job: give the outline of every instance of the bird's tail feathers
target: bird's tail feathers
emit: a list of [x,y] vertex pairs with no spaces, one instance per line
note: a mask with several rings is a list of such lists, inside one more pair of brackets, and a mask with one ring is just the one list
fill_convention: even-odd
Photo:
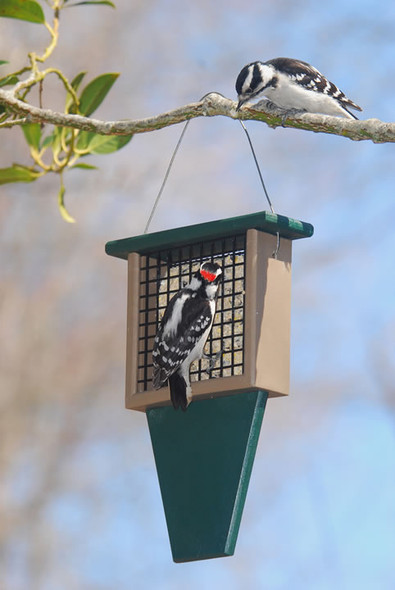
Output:
[[166,382],[168,378],[168,372],[164,369],[159,367],[155,367],[153,372],[152,383],[155,390],[160,389]]
[[175,372],[174,374],[169,377],[169,383],[171,400],[174,408],[178,409],[179,406],[185,412],[191,400],[191,387],[187,384],[185,379],[179,372]]
[[342,104],[342,108],[348,113],[349,117],[355,120],[359,120],[357,116],[351,111],[343,105]]
[[344,111],[348,114],[349,118],[354,118],[352,119],[358,120],[358,117],[349,109],[353,109],[361,112],[363,109],[358,105],[354,102],[346,97],[345,97],[339,101],[340,105]]

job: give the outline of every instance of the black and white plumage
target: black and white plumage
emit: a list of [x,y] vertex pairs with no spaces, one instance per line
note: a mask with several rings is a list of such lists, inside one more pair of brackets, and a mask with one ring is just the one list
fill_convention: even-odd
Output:
[[186,411],[192,397],[189,375],[191,363],[205,356],[203,350],[212,326],[214,318],[220,277],[222,273],[221,267],[217,264],[212,262],[204,262],[195,274],[189,284],[178,292],[169,302],[156,335],[152,354],[154,370],[153,375],[153,385],[155,389],[160,389],[168,380],[170,389],[171,400],[175,409],[179,407]]
[[257,61],[245,66],[241,71],[236,82],[236,89],[238,96],[238,111],[245,102],[263,95],[277,106],[285,110],[297,110],[358,119],[349,109],[362,110],[359,106],[349,99],[336,85],[331,82],[314,67],[303,61],[287,58],[276,58],[265,62]]

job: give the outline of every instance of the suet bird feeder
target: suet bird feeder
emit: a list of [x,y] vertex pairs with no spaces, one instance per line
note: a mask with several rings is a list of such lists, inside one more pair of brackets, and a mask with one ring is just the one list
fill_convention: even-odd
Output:
[[[106,246],[107,254],[128,260],[128,293],[126,371],[126,408],[146,412],[151,436],[174,561],[179,562],[233,554],[267,397],[286,396],[289,392],[291,283],[291,249],[293,240],[312,236],[313,228],[310,224],[267,212],[253,214],[108,242]],[[152,386],[152,348],[159,323],[171,297],[190,280],[193,273],[205,259],[221,264],[223,275],[213,327],[206,345],[206,353],[220,357],[213,369],[207,373],[207,361],[203,360],[191,366],[192,403],[186,413],[171,408],[168,387],[154,390]]]

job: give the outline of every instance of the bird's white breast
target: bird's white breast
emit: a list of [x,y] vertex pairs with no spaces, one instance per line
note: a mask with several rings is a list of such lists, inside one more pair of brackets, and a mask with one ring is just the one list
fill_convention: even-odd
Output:
[[276,87],[268,87],[263,93],[278,106],[287,109],[304,109],[313,113],[320,113],[338,116],[340,115],[347,116],[344,110],[330,95],[316,91],[307,89],[297,83],[292,81],[287,75],[278,72],[277,76],[278,80]]

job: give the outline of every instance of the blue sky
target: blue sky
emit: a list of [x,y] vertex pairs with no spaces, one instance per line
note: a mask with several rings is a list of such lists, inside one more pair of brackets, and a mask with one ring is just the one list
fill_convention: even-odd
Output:
[[[43,458],[60,438],[65,449],[54,467],[54,489],[42,490],[37,514],[12,531],[5,552],[6,589],[32,588],[31,560],[33,539],[47,547],[40,575],[40,590],[81,589],[214,589],[219,587],[267,590],[303,589],[390,590],[395,586],[395,479],[394,378],[395,316],[394,147],[286,129],[273,129],[247,122],[276,211],[314,224],[314,238],[293,243],[293,265],[291,396],[268,402],[235,556],[201,563],[173,565],[145,417],[123,409],[126,263],[104,256],[104,242],[141,233],[182,127],[136,137],[118,155],[92,160],[101,170],[90,174],[75,172],[67,181],[67,204],[79,223],[72,227],[61,222],[56,207],[56,184],[49,179],[39,184],[3,187],[1,205],[1,265],[9,295],[3,300],[3,326],[9,345],[3,392],[18,392],[17,372],[34,392],[49,391],[45,404],[28,406],[25,438],[7,473],[8,513],[30,516],[29,505],[45,476]],[[395,5],[390,2],[263,2],[165,2],[131,3],[119,0],[117,10],[84,8],[65,11],[59,58],[70,75],[87,68],[92,76],[105,71],[123,72],[98,116],[109,119],[146,116],[185,104],[214,89],[235,99],[234,82],[243,64],[284,55],[310,61],[364,108],[363,116],[394,120]],[[152,231],[257,211],[266,206],[243,131],[236,121],[219,118],[192,121],[152,225]],[[15,40],[13,56],[40,37],[34,26],[7,21],[1,58],[7,60],[7,34]],[[32,348],[27,366],[22,362],[27,330]],[[66,423],[72,424],[72,436],[61,439]],[[10,132],[9,140],[18,154],[21,144]],[[2,166],[15,156],[11,149],[2,155]],[[94,327],[98,332],[93,342],[89,334]],[[19,409],[27,408],[22,395]]]

